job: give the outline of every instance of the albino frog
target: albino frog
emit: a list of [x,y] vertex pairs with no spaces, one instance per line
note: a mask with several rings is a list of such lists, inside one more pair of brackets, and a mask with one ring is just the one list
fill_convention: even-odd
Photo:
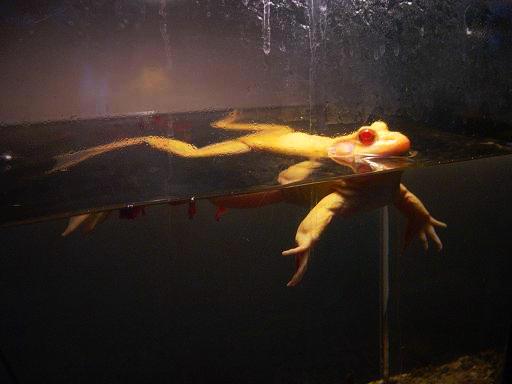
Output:
[[[321,165],[320,160],[330,158],[342,164],[353,168],[360,164],[371,163],[371,159],[399,156],[409,152],[411,142],[404,134],[389,130],[387,124],[381,121],[360,128],[351,134],[333,137],[313,135],[295,131],[290,126],[261,123],[237,123],[238,113],[233,113],[211,125],[216,128],[249,131],[253,133],[238,138],[198,148],[191,144],[171,138],[152,136],[131,138],[59,156],[56,165],[50,172],[67,169],[91,157],[107,152],[133,145],[147,144],[153,148],[183,157],[201,157],[242,154],[254,150],[268,151],[281,154],[306,157],[310,159],[291,166],[279,174],[278,182],[283,185],[304,180]],[[359,212],[378,208],[393,203],[408,220],[404,241],[404,248],[417,236],[428,249],[428,238],[434,242],[438,250],[442,250],[442,244],[434,227],[446,227],[446,224],[432,217],[421,201],[400,182],[402,171],[362,175],[311,185],[211,199],[212,203],[219,207],[217,218],[228,208],[254,208],[281,202],[310,206],[313,193],[318,201],[301,222],[296,233],[296,246],[281,253],[285,256],[295,256],[296,270],[287,286],[295,286],[300,282],[307,268],[311,249],[335,215],[346,217]],[[85,230],[91,230],[108,216],[109,212],[99,212],[72,217],[62,235],[66,236],[81,227]],[[123,216],[134,216],[144,211],[136,207],[131,211],[124,211]],[[189,214],[193,215],[195,207],[192,203],[189,208]]]

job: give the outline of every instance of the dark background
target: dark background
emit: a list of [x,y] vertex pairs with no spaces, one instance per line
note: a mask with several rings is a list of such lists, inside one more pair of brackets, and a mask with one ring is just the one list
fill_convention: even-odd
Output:
[[[373,212],[332,224],[315,251],[313,263],[301,287],[291,290],[284,287],[293,264],[279,253],[293,244],[294,231],[306,211],[285,205],[228,214],[219,224],[212,219],[214,208],[204,202],[195,221],[188,221],[185,207],[155,207],[137,221],[108,220],[91,236],[60,237],[65,221],[3,229],[0,233],[0,348],[19,382],[336,382],[362,382],[378,377],[378,214]],[[271,5],[270,53],[264,53],[262,27],[263,3],[259,1],[3,1],[0,6],[0,117],[1,123],[115,115],[150,110],[165,112],[256,106],[304,104],[324,108],[332,102],[350,111],[340,118],[359,123],[383,114],[401,116],[445,129],[510,137],[511,83],[511,8],[507,1],[277,1]],[[395,372],[491,348],[503,351],[508,329],[510,293],[510,157],[411,171],[404,176],[408,185],[420,195],[436,216],[451,226],[441,233],[446,246],[442,255],[424,254],[417,245],[395,262],[395,290],[400,299],[391,341],[400,348],[391,357]],[[400,222],[393,232],[396,246],[401,228]]]

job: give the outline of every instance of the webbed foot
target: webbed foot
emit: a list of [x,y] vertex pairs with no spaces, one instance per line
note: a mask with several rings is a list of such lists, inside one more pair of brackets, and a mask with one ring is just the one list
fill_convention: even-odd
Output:
[[419,220],[415,220],[413,219],[408,221],[406,230],[405,234],[403,250],[407,248],[415,237],[419,238],[422,243],[424,249],[428,251],[429,245],[429,239],[434,242],[438,251],[441,251],[443,247],[442,241],[440,239],[435,229],[437,227],[442,228],[446,228],[447,224],[436,219],[429,215],[427,219]]
[[[295,255],[296,270],[289,282],[287,283],[287,287],[293,287],[299,284],[307,270],[310,254],[309,250]],[[284,253],[288,251],[284,251],[282,255],[289,255]]]
[[297,239],[298,246],[296,247],[282,252],[282,256],[295,256],[295,271],[292,277],[288,283],[287,282],[287,287],[293,287],[299,284],[307,270],[312,245],[312,241],[305,238]]

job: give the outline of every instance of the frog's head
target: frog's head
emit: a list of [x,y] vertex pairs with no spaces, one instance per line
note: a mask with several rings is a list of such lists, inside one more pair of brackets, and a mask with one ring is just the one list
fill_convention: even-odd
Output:
[[404,154],[410,150],[410,141],[404,134],[394,131],[390,131],[386,123],[381,121],[377,121],[368,126],[363,126],[351,134],[341,137],[333,146],[329,148],[328,155],[332,158],[352,160],[357,158],[398,156]]

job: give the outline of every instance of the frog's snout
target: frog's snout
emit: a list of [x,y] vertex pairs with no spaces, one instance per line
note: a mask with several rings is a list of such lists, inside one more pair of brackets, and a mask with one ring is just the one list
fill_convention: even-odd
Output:
[[407,152],[409,151],[411,147],[411,143],[408,137],[400,133],[399,132],[399,136],[397,140],[397,149],[398,153],[402,154]]
[[402,155],[406,153],[410,150],[411,144],[409,138],[399,132],[388,132],[386,135],[381,137],[369,150],[365,150],[364,154],[378,156],[395,156]]

